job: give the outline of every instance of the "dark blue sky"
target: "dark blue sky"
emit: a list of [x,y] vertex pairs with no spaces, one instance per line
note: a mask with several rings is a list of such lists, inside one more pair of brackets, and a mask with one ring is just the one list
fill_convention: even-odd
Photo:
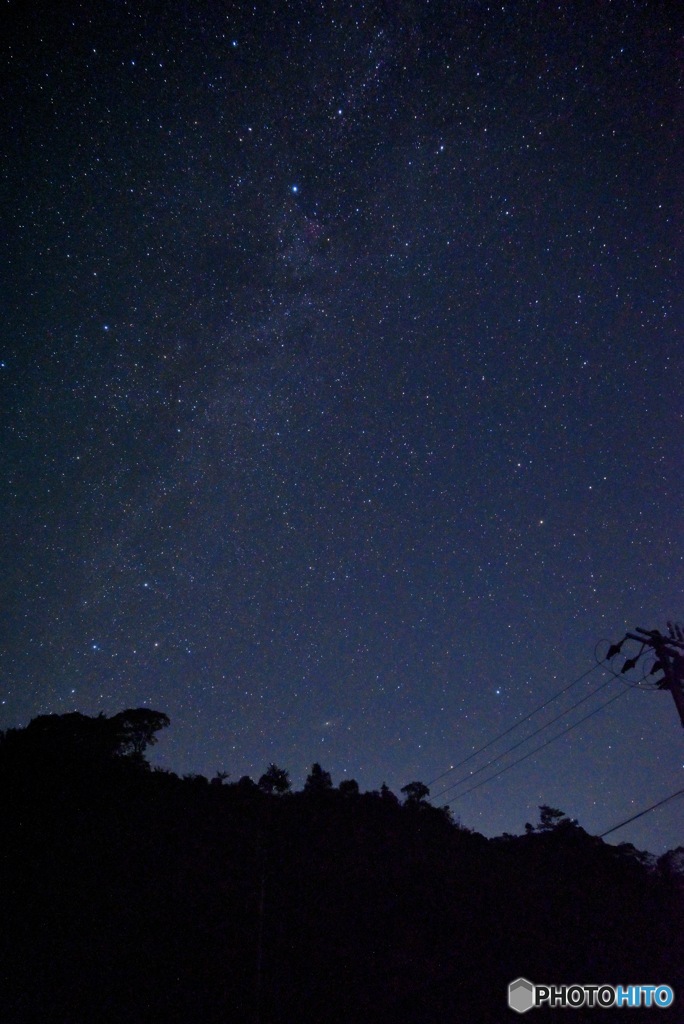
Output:
[[[666,3],[404,3],[192,4],[10,5],[5,43],[2,400],[4,602],[0,727],[24,724],[40,712],[114,712],[144,704],[168,713],[173,723],[154,754],[175,771],[259,775],[271,760],[289,769],[298,785],[313,761],[370,789],[435,778],[593,666],[596,643],[682,615],[681,97],[675,76],[682,29]],[[624,695],[544,751],[460,800],[445,796],[465,824],[489,834],[521,831],[540,803],[553,804],[598,833],[681,787],[684,735],[669,694],[630,688],[597,669],[528,726],[529,732],[609,679],[598,695],[515,752],[520,755],[620,692]],[[657,852],[684,842],[676,801],[614,836]],[[443,782],[455,781],[525,735],[518,731]]]

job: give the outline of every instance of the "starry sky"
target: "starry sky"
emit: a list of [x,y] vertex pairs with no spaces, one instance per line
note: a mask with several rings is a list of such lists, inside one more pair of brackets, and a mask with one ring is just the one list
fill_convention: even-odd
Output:
[[[560,807],[590,831],[601,832],[682,786],[684,734],[669,694],[618,681],[595,663],[626,630],[682,618],[682,512],[681,99],[677,75],[682,36],[673,5],[656,2],[499,2],[408,0],[370,3],[66,2],[6,5],[3,51],[2,335],[0,345],[3,595],[0,727],[23,725],[38,714],[151,706],[172,718],[151,759],[180,773],[260,775],[271,761],[288,768],[297,787],[313,761],[368,790],[436,779],[592,667],[593,671],[525,725],[431,786],[435,796],[585,697],[582,705],[508,756],[511,761],[593,711],[591,718],[502,776],[458,798],[507,762],[500,761],[442,797],[467,826],[489,835],[521,831],[541,802]],[[612,836],[655,852],[684,843],[680,800]]]

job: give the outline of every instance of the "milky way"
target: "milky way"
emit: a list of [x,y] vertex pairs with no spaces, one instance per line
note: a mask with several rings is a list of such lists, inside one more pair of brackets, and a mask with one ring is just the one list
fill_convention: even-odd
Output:
[[[13,9],[5,42],[5,170],[2,375],[5,587],[0,727],[20,725],[39,713],[116,711],[145,704],[167,713],[173,722],[154,755],[176,771],[259,775],[271,761],[289,769],[298,785],[313,762],[368,789],[434,779],[585,672],[628,627],[662,628],[682,612],[682,368],[677,196],[681,182],[676,83],[677,24],[665,6],[447,3],[156,6],[146,3]],[[597,668],[526,727],[529,733],[607,681],[601,692],[509,756],[514,759],[620,693],[619,699],[525,762],[458,800],[467,781],[444,797],[466,825],[489,834],[520,831],[542,802],[559,807],[598,833],[681,787],[683,736],[670,694],[627,685]],[[655,851],[681,844],[681,806],[673,803],[614,835]],[[522,738],[521,730],[432,786],[435,794]]]

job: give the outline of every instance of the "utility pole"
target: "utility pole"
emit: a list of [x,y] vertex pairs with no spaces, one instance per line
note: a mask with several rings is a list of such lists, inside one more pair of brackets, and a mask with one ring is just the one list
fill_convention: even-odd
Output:
[[668,637],[655,630],[647,630],[637,627],[635,633],[627,632],[622,640],[617,644],[611,645],[607,655],[607,660],[611,660],[616,655],[627,640],[632,640],[641,644],[641,649],[635,657],[626,660],[621,670],[621,675],[634,668],[641,657],[649,649],[656,655],[656,660],[650,672],[651,676],[658,671],[663,671],[663,677],[654,681],[658,689],[671,691],[683,728],[684,726],[684,631],[679,624],[668,622]]

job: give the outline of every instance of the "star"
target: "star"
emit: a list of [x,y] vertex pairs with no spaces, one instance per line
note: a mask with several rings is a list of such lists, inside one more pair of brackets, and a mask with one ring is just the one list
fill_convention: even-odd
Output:
[[[231,778],[260,773],[273,761],[294,772],[313,761],[322,735],[333,779],[346,770],[366,790],[435,777],[510,726],[505,710],[524,716],[589,668],[581,697],[605,679],[593,656],[597,641],[635,626],[664,629],[680,598],[669,570],[679,549],[671,402],[654,402],[647,380],[662,366],[669,396],[683,392],[684,375],[671,332],[681,291],[671,212],[676,178],[675,21],[668,7],[583,5],[562,27],[567,54],[583,48],[583,60],[558,59],[558,24],[542,17],[531,34],[515,4],[496,18],[481,5],[445,5],[417,23],[406,4],[385,5],[342,26],[305,7],[238,4],[177,19],[133,18],[106,61],[97,40],[112,35],[105,4],[71,26],[68,76],[58,33],[46,32],[39,47],[26,19],[12,22],[11,110],[23,111],[21,139],[3,181],[9,225],[5,315],[0,364],[4,368],[8,609],[2,619],[4,730],[60,704],[74,685],[84,712],[155,704],[173,723],[154,756],[177,773],[213,772],[229,750]],[[458,805],[458,816],[490,835],[521,830],[539,802],[565,808],[590,831],[608,826],[592,799],[598,785],[618,819],[628,798],[646,807],[681,763],[680,727],[659,690],[635,695],[652,703],[641,713],[627,696]],[[677,822],[665,807],[617,837],[658,852],[681,843]],[[287,59],[274,58],[274,40],[283,40]]]

